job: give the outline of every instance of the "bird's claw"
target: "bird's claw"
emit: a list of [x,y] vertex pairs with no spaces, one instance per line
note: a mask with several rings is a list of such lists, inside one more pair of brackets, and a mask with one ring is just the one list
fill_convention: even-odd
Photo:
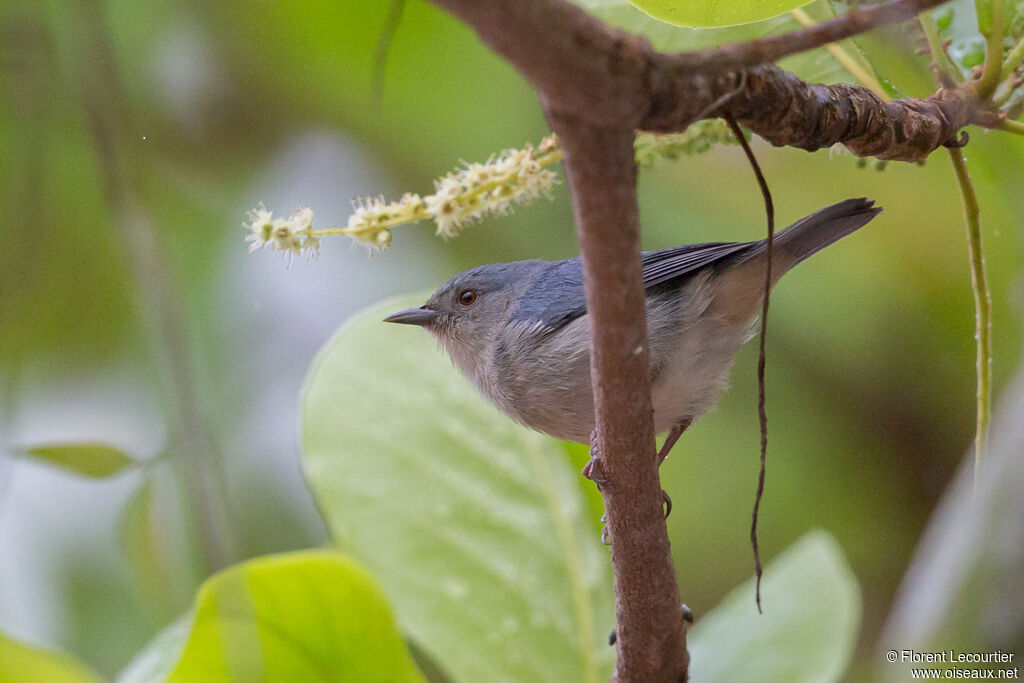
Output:
[[605,474],[602,461],[594,454],[581,471],[582,476],[593,481],[599,490],[608,481]]
[[684,621],[691,624],[694,623],[694,615],[692,610],[685,603],[680,606],[682,613]]

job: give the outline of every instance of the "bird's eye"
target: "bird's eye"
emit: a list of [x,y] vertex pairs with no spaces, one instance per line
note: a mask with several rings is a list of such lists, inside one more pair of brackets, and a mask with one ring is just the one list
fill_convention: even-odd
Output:
[[477,292],[473,290],[465,290],[459,294],[458,299],[459,303],[464,306],[470,306],[476,302],[477,298]]

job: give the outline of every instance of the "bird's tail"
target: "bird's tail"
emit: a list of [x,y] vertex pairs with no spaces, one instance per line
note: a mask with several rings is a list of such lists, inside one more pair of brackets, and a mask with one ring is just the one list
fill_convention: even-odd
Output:
[[[855,231],[873,219],[883,209],[874,206],[874,202],[865,198],[855,198],[845,200],[824,208],[798,221],[775,235],[773,242],[773,251],[782,259],[772,258],[773,264],[778,260],[784,260],[787,269],[801,262],[824,248]],[[766,241],[762,240],[742,256],[744,262],[766,251]]]
[[[793,266],[864,225],[882,210],[866,199],[860,198],[846,200],[822,209],[804,218],[778,233],[773,239],[772,260],[772,287]],[[766,240],[749,243],[723,272],[713,306],[728,319],[738,323],[748,322],[760,310],[764,288],[764,268],[762,256],[766,251]]]

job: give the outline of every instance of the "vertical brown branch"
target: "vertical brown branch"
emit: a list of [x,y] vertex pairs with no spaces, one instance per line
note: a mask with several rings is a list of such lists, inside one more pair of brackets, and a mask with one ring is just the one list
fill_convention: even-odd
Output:
[[598,453],[602,463],[602,490],[610,535],[616,597],[617,653],[614,681],[685,681],[688,662],[682,616],[662,504],[649,385],[645,298],[643,287],[632,129],[603,127],[549,113],[549,120],[565,153],[565,172],[572,197],[585,274],[585,289],[591,338],[591,368],[595,402]]

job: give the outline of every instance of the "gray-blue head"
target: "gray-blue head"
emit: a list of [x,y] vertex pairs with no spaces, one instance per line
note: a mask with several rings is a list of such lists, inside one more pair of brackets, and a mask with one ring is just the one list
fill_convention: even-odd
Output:
[[423,306],[403,310],[385,318],[385,322],[419,325],[432,334],[445,348],[462,371],[471,371],[465,364],[478,362],[482,351],[514,309],[522,292],[538,269],[546,263],[542,261],[517,261],[519,262],[482,265],[459,273],[435,291]]

